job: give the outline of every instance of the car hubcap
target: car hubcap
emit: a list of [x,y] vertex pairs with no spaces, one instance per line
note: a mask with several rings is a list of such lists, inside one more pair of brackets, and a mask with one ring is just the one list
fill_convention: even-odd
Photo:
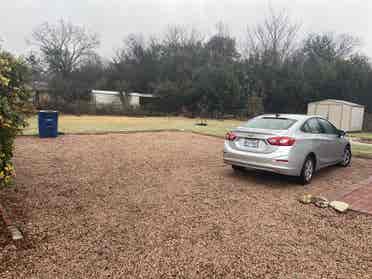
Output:
[[351,155],[350,157],[350,151],[347,149],[346,148],[344,155],[344,165],[347,165],[349,163],[350,159]]
[[305,173],[304,171],[306,181],[310,181],[312,177],[313,173],[313,162],[310,160],[308,160],[305,165]]

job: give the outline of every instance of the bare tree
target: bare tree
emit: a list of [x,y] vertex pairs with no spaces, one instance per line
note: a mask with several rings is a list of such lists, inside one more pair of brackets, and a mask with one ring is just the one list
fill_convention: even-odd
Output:
[[342,57],[345,58],[349,56],[354,53],[357,48],[361,45],[361,41],[360,39],[348,34],[340,34],[335,38],[336,44],[336,52],[338,57]]
[[325,60],[330,62],[339,59],[346,59],[351,57],[358,49],[360,43],[359,39],[347,34],[336,35],[333,33],[327,33],[323,34],[311,34],[305,39],[304,44],[303,50],[305,54],[309,57],[318,61],[319,62]]
[[168,27],[165,33],[163,43],[166,45],[171,46],[182,45],[186,44],[187,40],[187,31],[185,27],[176,25],[171,25],[173,26],[168,26]]
[[93,54],[95,49],[99,46],[99,40],[97,34],[88,32],[84,27],[73,25],[72,23],[61,20],[56,24],[50,24],[46,22],[35,28],[32,34],[32,39],[31,43],[35,45],[40,49],[41,55],[48,68],[51,72],[60,74],[64,77],[66,77],[80,66],[84,61],[86,59]]
[[169,47],[169,46],[172,47],[179,46],[183,47],[187,45],[195,45],[204,40],[203,36],[202,35],[199,31],[194,28],[188,29],[187,27],[180,25],[170,25],[167,29],[164,36],[163,40],[163,44]]
[[228,25],[222,21],[219,21],[215,26],[215,27],[217,31],[217,35],[221,37],[231,37],[231,34],[230,29]]
[[144,38],[141,34],[129,34],[123,41],[123,45],[122,47],[115,50],[115,53],[113,58],[112,59],[113,63],[119,63],[130,60],[130,61],[134,62],[138,62],[143,55],[146,48],[146,46]]
[[263,23],[258,25],[254,29],[247,28],[247,39],[244,51],[246,56],[255,55],[261,56],[268,55],[275,59],[276,62],[282,61],[291,55],[296,48],[297,36],[300,26],[299,24],[293,24],[290,20],[290,18],[285,11],[276,12],[270,7],[268,16]]

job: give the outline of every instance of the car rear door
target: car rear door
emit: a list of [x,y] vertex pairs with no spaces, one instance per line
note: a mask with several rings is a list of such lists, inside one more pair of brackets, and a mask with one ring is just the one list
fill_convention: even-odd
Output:
[[327,142],[328,140],[325,134],[323,133],[322,128],[317,118],[311,118],[305,122],[301,130],[303,131],[306,139],[306,141],[311,147],[312,152],[314,152],[317,158],[320,165],[321,166],[326,165],[327,163]]

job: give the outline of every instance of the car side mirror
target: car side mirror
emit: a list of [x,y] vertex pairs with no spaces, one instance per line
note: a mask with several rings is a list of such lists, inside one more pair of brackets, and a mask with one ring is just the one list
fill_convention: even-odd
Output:
[[338,133],[339,137],[344,137],[346,134],[346,132],[342,130],[338,130]]

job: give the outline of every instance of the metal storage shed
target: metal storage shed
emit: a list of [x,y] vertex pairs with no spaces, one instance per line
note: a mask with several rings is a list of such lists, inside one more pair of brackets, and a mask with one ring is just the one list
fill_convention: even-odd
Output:
[[318,115],[323,117],[327,119],[332,123],[339,129],[346,131],[361,131],[363,126],[364,112],[364,106],[350,102],[345,101],[341,100],[327,99],[321,101],[309,103],[308,106],[308,115]]

